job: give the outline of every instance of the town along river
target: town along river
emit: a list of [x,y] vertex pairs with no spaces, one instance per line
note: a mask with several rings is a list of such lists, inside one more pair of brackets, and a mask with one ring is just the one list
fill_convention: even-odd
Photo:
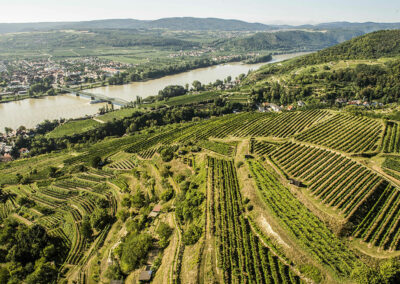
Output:
[[[104,104],[89,104],[89,100],[85,98],[76,97],[72,95],[62,95],[53,97],[44,97],[37,99],[28,99],[19,101],[0,104],[0,132],[4,132],[4,127],[10,127],[14,129],[22,125],[28,128],[32,128],[46,119],[52,120],[62,118],[76,118],[96,114],[98,110]],[[243,73],[247,74],[248,70],[255,70],[267,63],[253,64],[229,63],[205,68],[197,69],[190,71],[143,82],[136,82],[124,85],[110,86],[84,90],[87,92],[101,94],[109,97],[120,98],[129,101],[135,100],[137,95],[143,98],[150,96],[157,95],[158,91],[169,85],[181,85],[190,84],[196,79],[205,85],[218,79],[222,80],[229,76],[234,78]],[[270,63],[280,61],[300,55],[300,54],[276,55]]]

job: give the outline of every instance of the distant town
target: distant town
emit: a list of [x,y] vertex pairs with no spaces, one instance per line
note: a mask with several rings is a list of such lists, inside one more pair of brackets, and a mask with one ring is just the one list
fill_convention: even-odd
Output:
[[4,61],[0,62],[0,98],[4,99],[11,96],[22,95],[27,95],[32,85],[48,80],[53,86],[60,85],[68,86],[94,82],[102,80],[103,81],[112,76],[134,65],[107,60],[103,60],[96,57],[85,57],[81,58],[67,59],[59,61],[54,61],[50,58],[47,60],[42,59],[36,60],[22,60]]

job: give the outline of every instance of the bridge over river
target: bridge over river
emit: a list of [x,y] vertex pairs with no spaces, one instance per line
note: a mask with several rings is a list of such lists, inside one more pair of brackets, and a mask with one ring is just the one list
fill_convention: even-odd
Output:
[[81,96],[90,98],[93,101],[105,102],[120,106],[126,106],[129,102],[125,100],[119,98],[115,98],[106,96],[100,94],[96,94],[87,92],[63,87],[64,88],[60,88],[60,90],[77,96]]

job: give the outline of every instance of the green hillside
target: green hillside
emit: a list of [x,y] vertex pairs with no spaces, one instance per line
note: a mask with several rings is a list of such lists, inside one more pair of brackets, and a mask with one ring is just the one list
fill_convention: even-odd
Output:
[[[397,53],[399,31],[382,31],[358,38],[310,55],[269,65],[243,76],[241,82],[226,89],[211,84],[206,91],[190,91],[167,100],[161,96],[145,103],[109,112],[94,119],[68,121],[56,127],[56,121],[33,136],[20,134],[13,138],[17,150],[22,145],[31,150],[13,161],[0,163],[0,283],[59,283],[63,284],[126,283],[191,283],[399,283],[400,273],[400,59]],[[346,102],[358,98],[361,104]]]

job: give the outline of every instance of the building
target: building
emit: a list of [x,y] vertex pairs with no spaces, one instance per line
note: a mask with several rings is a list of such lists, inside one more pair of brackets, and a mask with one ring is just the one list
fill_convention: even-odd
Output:
[[158,205],[155,205],[152,211],[149,215],[148,217],[150,218],[154,218],[158,216],[161,211],[162,207],[160,204],[156,204]]
[[149,283],[151,279],[152,275],[152,271],[147,268],[145,269],[147,270],[142,271],[139,276],[139,282],[144,283]]
[[29,150],[26,148],[23,148],[19,149],[20,156],[21,155],[25,155],[29,153]]
[[300,101],[297,102],[297,105],[300,107],[304,107],[305,105],[305,103],[304,102],[300,100]]

